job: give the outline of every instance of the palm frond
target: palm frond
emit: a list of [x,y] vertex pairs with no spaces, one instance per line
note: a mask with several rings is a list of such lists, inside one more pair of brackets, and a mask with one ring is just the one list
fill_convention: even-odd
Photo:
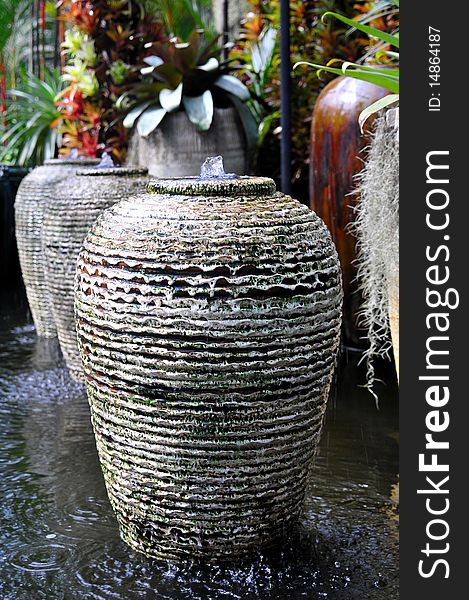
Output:
[[54,156],[60,140],[60,134],[52,125],[60,116],[56,103],[56,98],[61,89],[60,73],[58,69],[48,72],[46,81],[41,81],[38,77],[22,68],[19,69],[19,83],[17,88],[8,91],[6,115],[7,127],[0,141],[3,146],[0,151],[0,162],[8,157],[10,161],[20,166],[40,164],[45,160]]

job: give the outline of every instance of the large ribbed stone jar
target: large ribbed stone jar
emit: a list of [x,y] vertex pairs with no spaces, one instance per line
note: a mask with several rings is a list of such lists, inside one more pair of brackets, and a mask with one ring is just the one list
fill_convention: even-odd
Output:
[[61,182],[45,206],[44,219],[44,245],[47,285],[49,292],[60,345],[66,363],[73,378],[79,381],[83,377],[80,357],[77,343],[74,316],[74,282],[77,259],[84,239],[89,229],[101,212],[116,202],[145,190],[148,181],[146,169],[114,167],[115,168],[93,168],[78,170],[72,187],[68,181]]
[[85,373],[97,446],[108,492],[119,523],[122,538],[135,549],[153,557],[180,559],[184,557],[233,558],[277,543],[301,511],[308,472],[320,431],[339,341],[342,295],[338,257],[326,226],[309,208],[275,190],[274,182],[267,178],[212,179],[153,180],[149,193],[125,200],[103,213],[88,234],[77,264],[76,297],[77,332]]
[[54,196],[57,184],[63,180],[67,180],[69,187],[73,187],[72,179],[78,166],[85,166],[99,163],[98,159],[52,159],[45,161],[44,165],[32,170],[23,180],[19,186],[15,201],[15,230],[21,269],[28,300],[37,334],[41,336],[55,337],[56,330],[49,297],[45,281],[45,270],[43,246],[43,226],[44,206],[47,199]]

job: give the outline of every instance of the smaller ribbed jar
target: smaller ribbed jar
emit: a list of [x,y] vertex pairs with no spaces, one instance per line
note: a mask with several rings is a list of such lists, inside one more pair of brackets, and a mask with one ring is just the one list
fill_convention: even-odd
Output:
[[47,287],[50,294],[51,305],[61,349],[73,379],[82,380],[82,367],[77,344],[74,320],[74,299],[73,292],[76,263],[83,241],[88,231],[100,213],[122,199],[143,192],[148,182],[146,169],[127,167],[115,167],[113,168],[94,168],[78,170],[72,186],[68,180],[62,182],[46,204],[44,219],[44,250],[45,254]]
[[19,187],[15,201],[15,228],[20,264],[29,304],[37,334],[41,336],[56,337],[56,329],[45,279],[45,264],[43,248],[43,226],[44,208],[46,201],[54,196],[56,187],[61,181],[66,180],[68,188],[73,188],[73,181],[77,167],[90,166],[98,163],[99,159],[53,159],[45,161],[43,166],[36,167],[24,178]]

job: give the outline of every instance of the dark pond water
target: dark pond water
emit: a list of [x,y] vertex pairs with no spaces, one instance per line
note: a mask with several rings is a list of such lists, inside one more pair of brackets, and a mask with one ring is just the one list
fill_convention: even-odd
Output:
[[259,555],[236,566],[205,566],[151,561],[135,553],[120,540],[99,467],[83,389],[70,380],[54,345],[38,341],[20,301],[6,309],[0,305],[0,600],[61,599],[275,599],[392,600],[398,598],[398,532],[397,509],[398,481],[397,394],[391,374],[386,373],[391,382],[383,388],[379,412],[370,395],[356,384],[364,376],[356,367],[356,359],[343,356],[336,395],[330,402],[321,444],[310,482],[303,518],[285,546],[272,553]]

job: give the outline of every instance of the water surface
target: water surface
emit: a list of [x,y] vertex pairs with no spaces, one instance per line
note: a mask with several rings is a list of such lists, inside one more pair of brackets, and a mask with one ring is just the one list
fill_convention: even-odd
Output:
[[389,383],[382,388],[379,412],[369,394],[357,385],[364,378],[353,357],[342,356],[338,388],[330,402],[320,448],[311,476],[303,517],[288,542],[278,550],[256,556],[236,566],[219,565],[175,564],[150,560],[130,550],[119,538],[117,525],[108,502],[94,444],[84,388],[70,380],[55,344],[38,340],[21,302],[4,302],[0,312],[0,596],[1,600],[150,599],[238,599],[293,600],[303,598],[313,600],[393,600],[398,598],[398,532],[397,509],[398,488],[397,403],[395,384],[390,370],[384,374]]

